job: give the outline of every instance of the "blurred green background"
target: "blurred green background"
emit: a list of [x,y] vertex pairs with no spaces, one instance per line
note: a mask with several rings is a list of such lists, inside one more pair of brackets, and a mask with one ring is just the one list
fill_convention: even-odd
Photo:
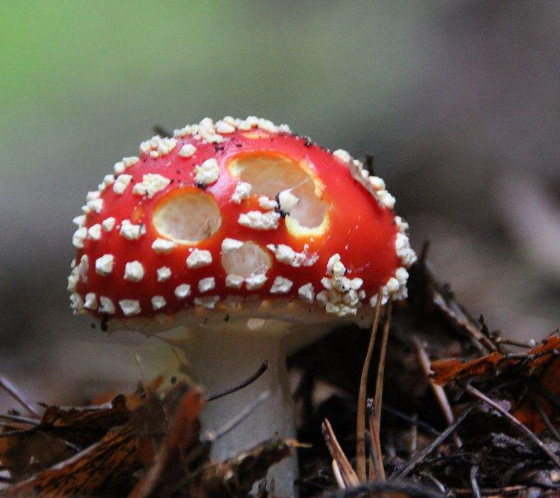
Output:
[[553,330],[560,316],[560,142],[559,47],[560,3],[540,1],[329,1],[118,1],[0,1],[0,335],[0,369],[33,396],[48,399],[99,389],[99,383],[138,378],[134,357],[135,337],[108,338],[70,314],[65,286],[73,251],[71,218],[77,215],[85,197],[121,157],[136,154],[139,141],[151,137],[153,124],[174,128],[209,117],[257,115],[284,124],[326,146],[347,149],[357,157],[374,151],[377,171],[397,198],[397,211],[410,221],[413,244],[417,250],[426,238],[432,241],[431,257],[437,272],[452,283],[460,298],[476,313],[484,312],[489,325],[515,337],[539,337]]

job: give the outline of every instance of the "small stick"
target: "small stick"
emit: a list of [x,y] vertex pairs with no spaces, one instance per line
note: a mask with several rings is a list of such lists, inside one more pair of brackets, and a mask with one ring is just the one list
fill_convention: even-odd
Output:
[[342,489],[346,489],[346,485],[345,484],[339,467],[336,461],[333,458],[332,463],[332,468],[335,479],[337,482],[338,486]]
[[539,449],[545,453],[558,469],[560,469],[560,460],[556,454],[535,435],[532,431],[503,408],[497,403],[472,386],[468,385],[464,388],[468,393],[484,402],[496,410],[501,415],[507,419],[511,424],[530,439]]
[[248,405],[233,418],[227,422],[220,428],[214,431],[208,431],[202,439],[202,440],[212,442],[219,439],[242,423],[266,401],[270,396],[270,391],[263,391],[252,403]]
[[535,348],[536,344],[535,340],[530,341],[527,343],[510,339],[507,339],[499,338],[498,341],[499,344],[502,344],[514,346],[522,348],[530,349]]
[[402,479],[410,473],[416,466],[419,463],[426,458],[429,454],[440,446],[459,426],[479,403],[473,403],[464,409],[459,416],[455,419],[453,423],[446,428],[434,441],[424,448],[421,452],[416,455],[405,465],[390,476],[390,480],[394,481],[398,479]]
[[378,424],[378,421],[375,415],[374,400],[368,400],[369,416],[369,425],[371,437],[371,452],[372,454],[371,459],[373,464],[373,468],[370,468],[371,472],[369,478],[370,481],[378,480],[385,481],[386,477],[383,462],[382,450],[380,438],[380,428]]
[[356,437],[356,453],[357,463],[356,461],[357,475],[361,483],[367,481],[366,466],[366,447],[365,440],[366,418],[367,382],[372,355],[381,311],[382,293],[380,289],[377,295],[377,300],[368,348],[361,375],[359,389]]
[[392,306],[390,300],[386,307],[386,315],[383,331],[380,354],[376,382],[374,414],[377,424],[378,430],[380,430],[381,424],[383,389],[386,354],[391,318]]
[[269,369],[268,361],[264,361],[260,366],[257,371],[238,385],[234,386],[223,391],[212,395],[208,397],[206,401],[210,402],[238,391],[244,388],[249,385],[255,381],[263,374]]
[[529,396],[532,403],[541,417],[543,421],[552,435],[554,436],[557,441],[560,441],[560,434],[556,428],[553,425],[550,419],[539,402],[534,396]]
[[475,498],[482,498],[482,496],[478,482],[476,478],[476,476],[478,472],[478,466],[474,464],[471,468],[470,473],[470,480],[473,492]]
[[34,409],[32,405],[26,401],[22,393],[4,376],[0,376],[0,388],[2,389],[9,395],[14,399],[23,407],[35,418],[41,418],[38,412]]
[[322,425],[322,431],[328,450],[333,460],[337,465],[341,475],[342,479],[346,486],[354,487],[360,484],[359,479],[339,444],[335,434],[329,421],[325,419]]
[[411,432],[410,451],[411,455],[417,451],[418,439],[418,425],[417,421],[418,415],[419,414],[415,413],[412,418],[414,420],[411,427]]
[[[431,377],[431,364],[425,348],[415,336],[413,342],[416,348],[418,360],[423,371],[426,376],[431,388],[435,395],[447,423],[452,424],[454,420],[454,416],[447,396],[443,387],[436,384]],[[462,442],[460,438],[456,433],[453,437],[455,444],[458,448],[462,448]]]
[[173,135],[171,131],[164,127],[158,124],[154,124],[152,128],[154,132],[160,136],[165,138],[169,138]]
[[417,427],[424,430],[424,431],[432,436],[437,437],[440,435],[440,432],[435,429],[431,426],[422,420],[418,419],[417,417],[413,417],[409,416],[401,411],[390,407],[385,405],[381,408],[387,414],[391,415],[404,421],[408,422]]

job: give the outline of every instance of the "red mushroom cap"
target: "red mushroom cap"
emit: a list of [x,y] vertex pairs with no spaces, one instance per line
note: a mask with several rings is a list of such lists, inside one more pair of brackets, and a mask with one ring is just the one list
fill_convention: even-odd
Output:
[[107,175],[97,191],[89,193],[83,215],[74,220],[80,226],[72,238],[78,252],[69,281],[73,310],[116,319],[132,328],[156,317],[160,324],[169,324],[184,311],[190,317],[208,314],[210,309],[230,314],[236,309],[250,307],[254,316],[267,316],[279,304],[342,316],[370,313],[379,289],[383,287],[383,300],[406,298],[407,267],[416,260],[406,235],[407,224],[393,213],[394,199],[386,190],[383,180],[370,174],[344,150],[331,152],[302,137],[292,134],[287,126],[251,117],[244,120],[229,118],[214,123],[209,119],[175,132],[173,138],[154,137],[140,145],[140,157],[125,158],[115,165],[115,175]]

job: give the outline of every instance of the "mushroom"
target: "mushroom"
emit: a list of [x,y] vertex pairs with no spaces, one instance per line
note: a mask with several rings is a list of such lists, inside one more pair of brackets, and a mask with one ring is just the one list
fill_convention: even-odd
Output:
[[[212,394],[253,373],[265,359],[270,371],[252,385],[206,406],[202,421],[207,429],[215,429],[231,419],[267,388],[272,395],[251,418],[213,444],[213,457],[222,459],[271,437],[295,437],[294,417],[285,362],[286,354],[344,323],[370,324],[380,288],[383,302],[406,298],[407,267],[417,259],[406,236],[407,224],[393,212],[395,200],[388,192],[382,179],[372,175],[344,150],[329,151],[269,121],[252,117],[242,120],[227,117],[215,123],[209,119],[176,131],[171,139],[156,136],[140,145],[140,156],[124,158],[89,197],[72,240],[78,251],[68,283],[74,313],[94,315],[110,330],[138,330],[152,335],[180,327],[187,330],[186,350],[191,359],[198,381]],[[295,475],[295,460],[280,464],[275,474],[277,491],[290,493]]]

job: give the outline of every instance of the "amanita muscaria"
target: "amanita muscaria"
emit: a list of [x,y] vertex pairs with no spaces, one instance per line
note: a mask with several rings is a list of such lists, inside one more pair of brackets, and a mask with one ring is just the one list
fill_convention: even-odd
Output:
[[242,120],[227,117],[215,123],[210,118],[176,131],[172,138],[155,137],[141,144],[139,157],[127,157],[115,165],[114,173],[105,177],[97,190],[89,193],[73,239],[77,252],[68,286],[74,313],[87,313],[100,319],[110,330],[132,329],[151,334],[185,326],[191,341],[187,347],[198,379],[209,392],[216,392],[255,371],[265,359],[271,370],[255,384],[207,406],[203,421],[208,429],[222,425],[267,387],[272,393],[268,401],[246,422],[214,445],[214,457],[225,457],[275,435],[294,437],[293,412],[285,366],[285,353],[343,323],[369,324],[380,287],[383,301],[406,298],[407,267],[416,260],[406,234],[407,224],[393,212],[395,200],[380,177],[370,175],[363,165],[343,150],[328,150],[269,121],[252,117]]

